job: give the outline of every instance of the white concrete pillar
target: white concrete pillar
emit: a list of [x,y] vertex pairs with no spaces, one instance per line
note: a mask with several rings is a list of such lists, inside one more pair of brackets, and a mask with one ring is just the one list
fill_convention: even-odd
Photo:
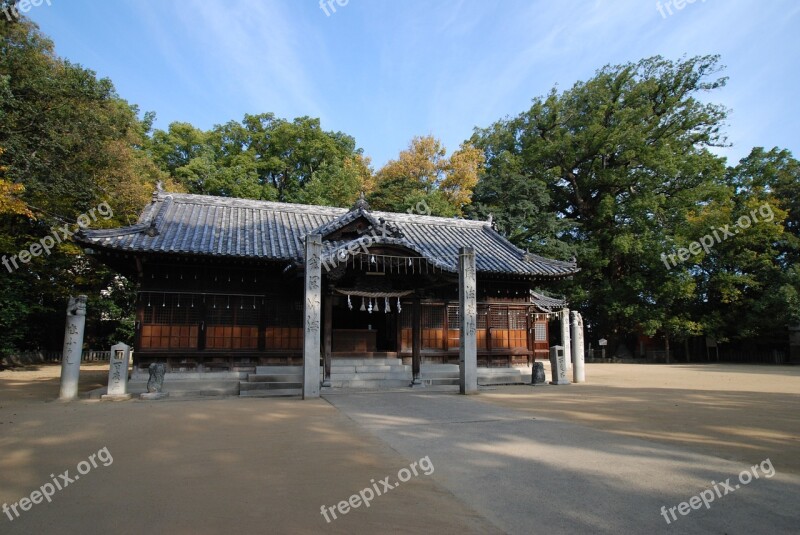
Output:
[[108,400],[115,400],[130,399],[131,395],[127,392],[128,374],[128,368],[130,360],[130,347],[123,343],[119,343],[111,347],[109,362],[109,374],[107,392],[101,399]]
[[476,277],[476,260],[474,247],[461,247],[459,251],[459,299],[460,333],[459,363],[460,371],[460,394],[476,394],[478,390],[477,380],[477,312]]
[[85,327],[87,296],[81,295],[76,298],[70,296],[66,314],[65,338],[63,349],[59,399],[66,401],[77,399],[82,351]]
[[570,312],[568,308],[565,308],[560,311],[560,321],[562,340],[562,344],[564,354],[566,361],[567,370],[572,369],[572,353],[570,331]]
[[551,374],[552,380],[550,384],[555,385],[569,385],[570,383],[567,377],[566,360],[562,346],[551,346],[550,351],[550,356]]
[[320,392],[320,364],[321,346],[320,339],[321,317],[321,288],[322,284],[321,271],[321,259],[322,243],[320,235],[310,235],[306,237],[305,252],[304,332],[303,359],[304,366],[303,399],[319,398]]
[[584,334],[582,315],[578,312],[574,310],[571,314],[572,320],[573,374],[573,381],[576,383],[582,383],[586,382],[585,375]]

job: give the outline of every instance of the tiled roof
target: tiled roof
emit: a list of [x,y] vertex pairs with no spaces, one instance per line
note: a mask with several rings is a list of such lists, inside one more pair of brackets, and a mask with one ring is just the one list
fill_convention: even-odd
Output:
[[531,302],[541,310],[549,313],[558,311],[566,307],[568,304],[566,300],[545,295],[531,290],[530,292],[531,298]]
[[[143,211],[136,225],[115,229],[82,231],[77,240],[89,248],[137,253],[151,253],[216,256],[297,262],[303,260],[305,235],[335,228],[359,215],[369,215],[368,219],[382,222],[395,231],[384,239],[384,243],[404,246],[415,251],[447,271],[456,271],[458,247],[466,246],[475,247],[478,272],[549,277],[569,276],[578,271],[574,263],[552,260],[525,252],[511,244],[487,222],[397,213],[307,205],[184,194],[157,192]],[[325,251],[330,253],[343,242],[325,243]]]

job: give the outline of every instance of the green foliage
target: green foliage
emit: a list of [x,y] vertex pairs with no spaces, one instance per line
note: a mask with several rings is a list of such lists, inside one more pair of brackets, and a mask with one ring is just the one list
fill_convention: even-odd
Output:
[[[782,213],[776,204],[776,223],[754,226],[711,250],[668,269],[660,255],[678,250],[708,233],[710,225],[733,224],[769,197],[758,193],[780,189],[797,200],[797,165],[785,151],[757,152],[735,169],[726,171],[725,161],[708,150],[726,144],[721,129],[727,112],[722,106],[701,102],[699,95],[725,85],[716,56],[704,56],[674,62],[656,57],[625,65],[603,67],[587,82],[579,82],[567,91],[535,99],[529,111],[476,132],[471,141],[485,152],[487,168],[475,191],[473,214],[495,213],[499,225],[519,246],[564,259],[577,256],[582,272],[564,286],[573,303],[583,310],[596,336],[619,337],[640,332],[681,338],[703,332],[750,337],[767,329],[766,309],[785,311],[799,288],[786,273],[794,249],[780,236]],[[785,209],[797,215],[796,201]],[[746,329],[736,317],[749,319]]]
[[[100,218],[96,224],[105,225],[126,224],[135,219],[157,180],[164,176],[141,150],[152,116],[139,120],[137,109],[119,98],[109,80],[97,78],[93,72],[59,58],[53,53],[53,45],[28,19],[12,20],[0,16],[0,169],[3,182],[12,185],[4,191],[13,197],[15,204],[0,215],[0,254],[10,258],[64,225],[74,232],[77,218],[105,201],[112,207],[115,216],[108,220]],[[77,245],[67,241],[54,247],[51,254],[34,257],[26,264],[17,259],[18,269],[2,269],[0,289],[6,304],[0,316],[0,328],[3,332],[0,351],[60,347],[63,336],[63,315],[68,296],[83,292],[94,296],[110,272],[102,266],[91,265]],[[90,309],[90,321],[97,319],[98,311]]]
[[302,117],[290,122],[268,114],[246,115],[241,123],[232,121],[204,133],[186,123],[172,123],[168,130],[154,132],[149,147],[153,159],[160,168],[193,193],[292,202],[316,202],[339,205],[351,203],[366,186],[370,173],[363,173],[368,166],[352,138],[340,132],[327,132],[322,130],[318,119]]
[[376,173],[375,187],[369,199],[372,208],[390,211],[402,212],[415,207],[423,201],[430,208],[430,214],[449,217],[461,215],[465,207],[470,203],[473,190],[478,181],[478,177],[484,160],[481,151],[466,143],[448,157],[440,141],[431,136],[414,137],[407,150],[401,151],[398,159],[390,161]]

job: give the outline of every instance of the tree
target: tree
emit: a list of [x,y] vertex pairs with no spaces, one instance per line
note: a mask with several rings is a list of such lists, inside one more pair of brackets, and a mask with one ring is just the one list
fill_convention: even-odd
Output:
[[660,259],[661,253],[672,249],[674,233],[696,206],[727,194],[719,182],[725,171],[724,161],[707,149],[726,144],[720,130],[727,113],[723,107],[698,101],[697,95],[726,85],[716,56],[702,56],[674,62],[658,57],[618,66],[605,66],[586,82],[579,82],[567,91],[536,98],[528,111],[475,133],[471,141],[485,152],[487,166],[474,197],[475,211],[497,213],[499,225],[510,231],[518,245],[566,259],[577,255],[582,272],[564,287],[571,299],[591,320],[596,335],[617,338],[636,332],[696,331],[695,321],[682,311],[685,303],[693,301],[692,286],[686,279],[685,267],[667,268]]
[[[155,131],[150,142],[150,153],[160,168],[193,193],[292,202],[315,202],[341,204],[344,199],[354,198],[367,185],[368,165],[352,137],[339,132],[327,132],[322,130],[319,119],[305,117],[297,118],[290,122],[267,113],[256,115],[246,115],[241,123],[230,121],[207,132],[203,132],[186,123],[172,123],[167,131]],[[310,186],[313,191],[305,192]]]
[[478,174],[483,164],[483,154],[469,143],[465,143],[448,158],[446,152],[440,141],[431,136],[413,138],[407,150],[401,151],[397,160],[391,160],[377,172],[375,179],[375,188],[369,199],[372,208],[401,212],[415,206],[422,201],[426,202],[433,214],[445,216],[461,215],[465,207],[470,203],[473,190],[478,181]]
[[[0,195],[3,207],[0,217],[0,253],[7,258],[17,256],[63,225],[75,231],[77,217],[106,201],[113,207],[114,216],[108,219],[101,218],[95,223],[111,226],[133,221],[158,180],[165,176],[151,162],[142,149],[152,118],[148,113],[140,120],[137,109],[118,97],[110,80],[97,78],[95,73],[55,56],[51,43],[28,18],[11,19],[0,17],[0,144],[4,150],[0,156]],[[90,301],[100,299],[99,290],[107,285],[112,274],[101,266],[92,266],[80,248],[69,240],[24,262],[20,259],[16,269],[9,263],[0,279],[0,293],[2,297],[0,353],[22,348],[58,347],[63,336],[63,312],[67,297],[81,291],[90,295]],[[97,307],[89,307],[89,314],[97,314]]]

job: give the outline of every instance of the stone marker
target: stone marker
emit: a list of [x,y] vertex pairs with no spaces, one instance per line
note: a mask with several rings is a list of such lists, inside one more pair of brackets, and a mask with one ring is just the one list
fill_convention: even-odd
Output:
[[76,298],[70,296],[66,313],[66,319],[65,336],[63,349],[59,399],[65,401],[77,399],[79,379],[86,314],[87,296],[81,295]]
[[474,394],[478,393],[477,376],[477,315],[476,292],[476,259],[474,247],[461,247],[459,251],[459,297],[460,331],[459,365],[460,377],[460,394]]
[[565,308],[560,311],[560,324],[561,330],[563,351],[565,356],[567,369],[571,368],[572,363],[572,359],[571,357],[572,351],[570,335],[570,312],[568,308]]
[[583,322],[581,314],[576,311],[571,312],[572,320],[572,342],[573,350],[572,354],[573,362],[573,381],[576,383],[583,383],[586,381],[585,377],[584,350],[584,337]]
[[532,379],[532,385],[546,384],[546,379],[543,362],[533,362]]
[[306,236],[305,251],[305,288],[304,321],[303,370],[304,377],[302,399],[320,398],[320,365],[321,345],[320,340],[321,318],[321,289],[322,285],[321,264],[322,240],[319,234]]
[[109,400],[114,401],[131,399],[131,394],[127,393],[128,373],[128,368],[130,360],[130,347],[123,343],[119,343],[111,347],[109,362],[109,376],[107,394],[101,396],[101,400]]
[[165,398],[169,396],[169,393],[162,392],[164,378],[166,370],[165,364],[161,363],[151,363],[148,368],[149,374],[149,379],[147,385],[148,392],[140,394],[140,399],[147,400],[157,400]]
[[550,349],[550,358],[552,379],[551,384],[556,385],[569,385],[570,383],[567,377],[566,358],[562,346],[552,346]]

